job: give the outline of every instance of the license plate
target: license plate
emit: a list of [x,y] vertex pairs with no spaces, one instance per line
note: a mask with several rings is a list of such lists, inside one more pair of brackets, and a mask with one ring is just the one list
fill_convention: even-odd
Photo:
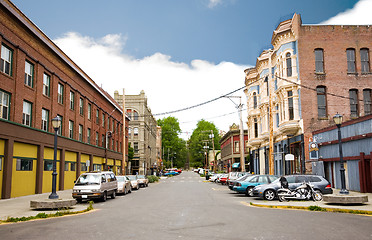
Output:
[[87,195],[82,195],[82,198],[87,198]]

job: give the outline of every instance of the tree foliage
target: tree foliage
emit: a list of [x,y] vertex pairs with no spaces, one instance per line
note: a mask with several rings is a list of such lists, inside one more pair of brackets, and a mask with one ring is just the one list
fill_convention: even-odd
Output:
[[186,151],[186,141],[179,137],[180,132],[181,134],[181,129],[179,125],[178,119],[172,116],[165,118],[157,120],[158,125],[162,127],[162,137],[163,163],[165,168],[170,168],[173,160],[173,166],[179,168],[183,168],[185,164],[187,152]]
[[[211,151],[213,146],[212,142],[214,139],[214,146],[215,150],[220,148],[220,142],[219,144],[220,137],[218,133],[219,132],[216,126],[211,122],[206,121],[202,119],[197,123],[197,127],[193,132],[189,140],[190,160],[190,166],[195,167],[204,167],[205,163],[205,150],[204,146],[208,146]],[[212,139],[211,137],[212,132],[214,137]]]

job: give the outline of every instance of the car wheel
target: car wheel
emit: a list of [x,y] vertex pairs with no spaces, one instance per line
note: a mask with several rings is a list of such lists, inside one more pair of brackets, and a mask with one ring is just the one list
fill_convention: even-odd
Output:
[[267,189],[264,193],[264,199],[270,201],[274,200],[276,194],[275,194],[274,190],[270,189],[268,191]]
[[286,202],[287,200],[285,197],[285,196],[278,194],[278,198],[280,202]]
[[116,190],[114,190],[111,196],[111,199],[115,199],[116,197]]
[[127,189],[128,188],[124,187],[123,195],[126,195],[127,193]]
[[139,190],[140,187],[139,186],[138,184],[136,189]]
[[251,197],[253,197],[253,187],[248,187],[246,191],[246,196]]
[[77,203],[82,203],[82,199],[76,199]]
[[101,199],[104,203],[107,199],[107,192],[104,192],[102,198]]
[[130,185],[130,188],[128,192],[129,193],[133,192],[132,191],[132,187]]

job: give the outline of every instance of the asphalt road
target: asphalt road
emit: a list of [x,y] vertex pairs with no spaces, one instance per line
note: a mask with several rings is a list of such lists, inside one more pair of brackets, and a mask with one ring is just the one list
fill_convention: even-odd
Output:
[[108,198],[107,202],[94,204],[95,211],[76,216],[71,216],[12,224],[0,225],[0,239],[110,239],[174,239],[207,239],[220,240],[261,239],[372,239],[372,217],[338,213],[331,213],[273,209],[250,207],[248,198],[243,195],[233,193],[224,186],[206,182],[196,174],[192,172],[185,172],[180,175],[164,180],[157,184],[152,184],[147,188],[143,188],[128,195],[120,196],[113,200]]

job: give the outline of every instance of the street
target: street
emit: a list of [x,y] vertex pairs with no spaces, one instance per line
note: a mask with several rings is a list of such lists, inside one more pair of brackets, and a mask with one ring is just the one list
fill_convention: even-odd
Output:
[[150,184],[148,188],[143,188],[130,194],[94,204],[95,210],[81,215],[47,219],[13,224],[0,224],[0,233],[1,239],[151,239],[237,239],[372,239],[372,217],[349,214],[274,209],[250,207],[248,198],[243,195],[233,193],[227,187],[207,182],[197,174],[190,172],[185,172],[180,175],[162,180],[158,183]]

